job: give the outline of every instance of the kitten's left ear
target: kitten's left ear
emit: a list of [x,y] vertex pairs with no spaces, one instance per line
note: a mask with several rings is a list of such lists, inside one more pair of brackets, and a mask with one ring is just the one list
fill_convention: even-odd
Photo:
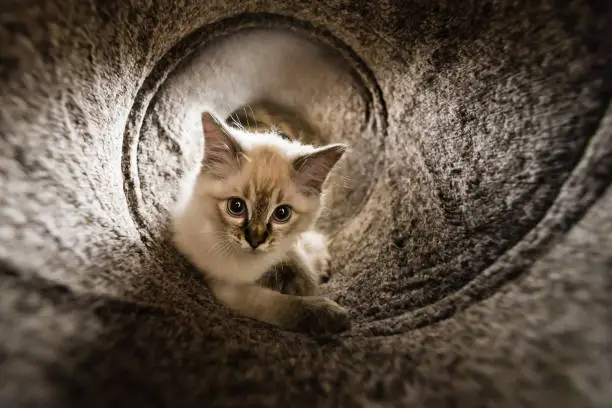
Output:
[[308,192],[318,194],[322,192],[322,187],[328,176],[331,170],[346,152],[348,148],[345,144],[333,144],[316,149],[314,152],[297,157],[293,162],[293,167],[295,171],[295,181]]
[[205,111],[202,115],[202,122],[205,144],[205,150],[202,168],[205,171],[210,171],[219,175],[227,175],[228,171],[240,167],[240,158],[243,151],[241,147],[238,143],[227,131],[217,118],[212,114]]

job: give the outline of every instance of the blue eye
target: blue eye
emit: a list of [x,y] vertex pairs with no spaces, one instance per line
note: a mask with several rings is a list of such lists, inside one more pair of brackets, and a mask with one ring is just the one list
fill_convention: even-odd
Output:
[[292,210],[290,206],[286,205],[282,205],[277,207],[274,211],[273,216],[274,221],[281,223],[287,222],[290,218],[292,214]]
[[242,199],[235,197],[231,197],[227,202],[227,212],[231,215],[236,217],[241,216],[246,212],[246,203]]

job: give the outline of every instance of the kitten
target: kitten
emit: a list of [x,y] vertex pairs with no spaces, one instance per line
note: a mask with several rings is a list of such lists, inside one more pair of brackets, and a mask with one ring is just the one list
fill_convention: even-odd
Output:
[[[347,150],[345,145],[333,144],[317,148],[294,141],[287,140],[273,132],[251,133],[242,129],[229,128],[207,111],[202,116],[205,145],[205,152],[199,172],[193,182],[186,186],[185,195],[177,207],[173,220],[174,241],[177,247],[207,278],[212,292],[219,302],[243,315],[292,330],[333,333],[348,329],[350,323],[347,312],[332,300],[316,295],[318,276],[330,260],[324,236],[312,229],[320,211],[323,185],[332,169]],[[280,289],[282,293],[261,285],[274,283],[268,280],[259,280],[269,271],[282,269],[285,264],[294,271],[294,279]]]

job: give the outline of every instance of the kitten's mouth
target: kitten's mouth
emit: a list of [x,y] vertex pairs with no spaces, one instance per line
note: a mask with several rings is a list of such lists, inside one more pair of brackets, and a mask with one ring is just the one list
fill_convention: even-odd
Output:
[[233,242],[237,244],[243,252],[253,255],[261,254],[266,252],[269,250],[270,246],[268,242],[265,242],[255,247],[251,246],[247,241],[238,239],[233,237]]
[[259,246],[255,248],[248,246],[250,247],[246,250],[249,252],[253,254],[258,254],[267,252],[268,248],[268,245],[264,246],[266,247]]

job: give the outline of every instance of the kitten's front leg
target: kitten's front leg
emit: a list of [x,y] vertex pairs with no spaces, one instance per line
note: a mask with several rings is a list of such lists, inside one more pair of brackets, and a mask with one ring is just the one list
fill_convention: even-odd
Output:
[[259,280],[260,285],[267,287],[285,294],[300,296],[313,296],[317,294],[319,283],[329,281],[329,255],[325,238],[322,234],[314,231],[309,231],[301,234],[297,242],[289,252],[285,261],[280,264],[275,266],[265,275]]
[[312,296],[316,295],[318,288],[316,277],[303,262],[287,260],[273,267],[257,281],[259,285],[276,291],[285,294],[299,296]]
[[210,279],[209,283],[211,290],[219,302],[245,316],[259,320],[291,330],[313,333],[336,333],[344,331],[350,328],[350,319],[347,311],[332,300],[318,296],[303,297],[284,294],[254,284],[244,283],[236,283]]
[[283,279],[282,285],[280,288],[280,292],[285,294],[299,296],[313,296],[317,294],[318,290],[318,280],[316,272],[313,268],[307,253],[300,247],[296,247],[288,253],[288,259],[284,264],[280,266]]

